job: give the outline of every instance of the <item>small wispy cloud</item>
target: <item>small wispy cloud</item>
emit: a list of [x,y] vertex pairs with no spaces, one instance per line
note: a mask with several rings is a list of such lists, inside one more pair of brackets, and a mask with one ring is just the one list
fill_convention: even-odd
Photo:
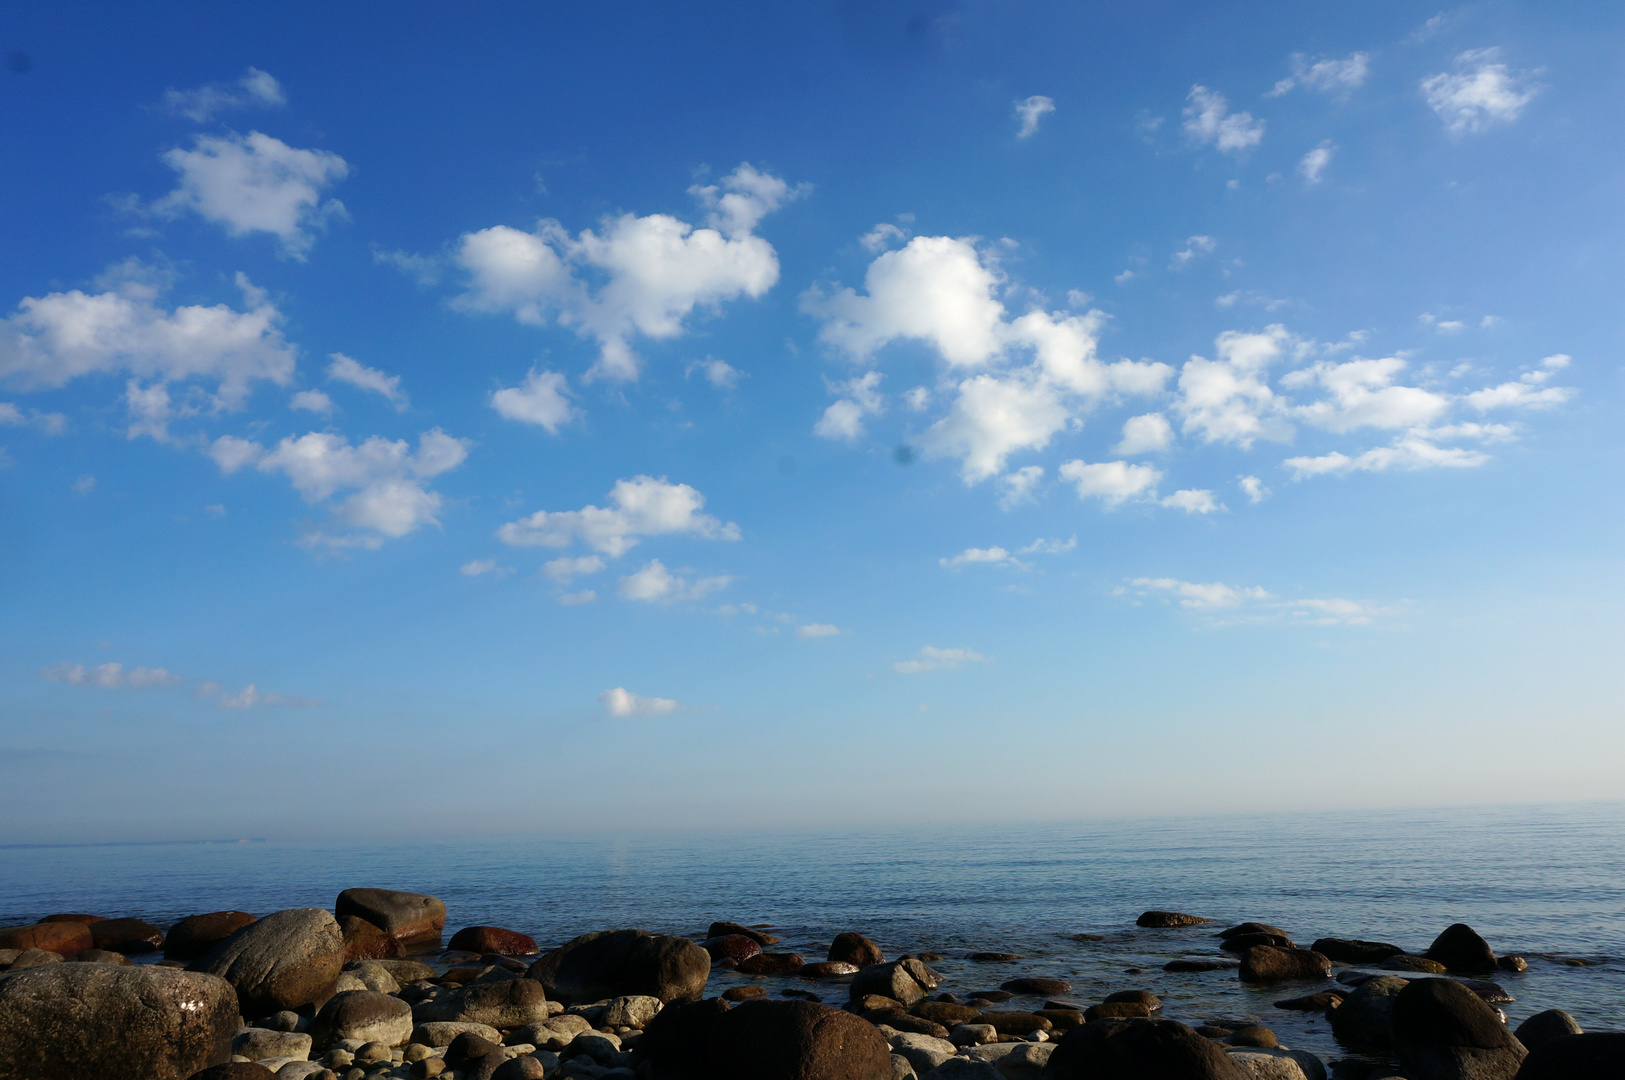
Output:
[[905,674],[917,674],[939,670],[951,670],[968,663],[988,663],[988,658],[968,648],[940,648],[928,645],[921,648],[914,659],[896,662],[892,666],[895,671]]

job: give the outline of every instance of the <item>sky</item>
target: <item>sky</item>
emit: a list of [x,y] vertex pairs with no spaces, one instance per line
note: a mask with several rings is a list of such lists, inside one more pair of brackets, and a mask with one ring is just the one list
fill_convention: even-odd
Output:
[[0,842],[448,836],[658,828],[819,827],[1624,798],[1625,401],[1625,10],[1603,2],[1336,5],[1006,0],[845,0],[804,4],[203,5],[19,4],[0,19],[0,791]]

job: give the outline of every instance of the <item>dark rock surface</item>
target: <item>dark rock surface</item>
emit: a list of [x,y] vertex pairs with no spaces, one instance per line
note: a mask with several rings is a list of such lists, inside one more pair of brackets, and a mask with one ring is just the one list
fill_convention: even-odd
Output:
[[457,1022],[478,1023],[501,1029],[510,1029],[545,1021],[549,1015],[546,995],[542,984],[536,980],[525,978],[481,983],[473,983],[448,992],[433,1000],[421,1003],[411,1011],[418,1022]]
[[1395,999],[1410,981],[1396,976],[1382,976],[1365,981],[1353,991],[1331,1015],[1330,1020],[1334,1037],[1341,1043],[1356,1049],[1384,1051],[1391,1045],[1390,1025]]
[[494,954],[502,956],[534,956],[540,951],[533,937],[519,932],[493,926],[470,926],[459,930],[451,939],[446,948],[460,949],[483,954]]
[[255,921],[255,916],[239,911],[223,911],[189,916],[170,927],[165,939],[164,952],[166,959],[188,961],[198,958],[239,929]]
[[406,1002],[397,997],[369,990],[355,990],[338,993],[323,1005],[311,1024],[311,1033],[318,1048],[340,1039],[355,1039],[364,1042],[380,1042],[387,1046],[399,1046],[405,1044],[414,1027],[413,1010]]
[[1320,952],[1333,962],[1351,964],[1374,964],[1404,952],[1400,947],[1387,943],[1354,939],[1322,938],[1316,940],[1311,947],[1313,951]]
[[1012,994],[1028,994],[1042,996],[1048,996],[1069,993],[1074,988],[1071,983],[1061,979],[1038,977],[1024,977],[1007,981],[1001,985],[1001,989]]
[[1046,1080],[1249,1080],[1249,1073],[1230,1059],[1222,1049],[1187,1026],[1170,1020],[1117,1021],[1103,1020],[1072,1030],[1058,1042],[1043,1073]]
[[345,915],[338,920],[343,941],[346,962],[400,958],[405,956],[405,947],[400,941],[366,920],[354,915]]
[[1249,921],[1228,928],[1217,935],[1223,940],[1229,940],[1235,937],[1256,934],[1265,934],[1283,937],[1289,937],[1286,931],[1272,925]]
[[527,971],[527,977],[542,983],[548,997],[569,1004],[583,1004],[623,995],[646,994],[666,1002],[697,999],[703,993],[711,965],[710,955],[691,939],[652,935],[640,930],[615,930],[585,934],[544,955]]
[[885,957],[876,943],[864,935],[854,932],[843,932],[835,937],[827,953],[827,959],[831,961],[841,961],[853,964],[860,968],[885,962]]
[[1183,928],[1213,923],[1214,920],[1177,912],[1158,910],[1148,910],[1140,915],[1136,921],[1136,925],[1143,928]]
[[425,894],[373,888],[356,888],[342,891],[335,902],[334,913],[338,919],[351,914],[373,924],[406,945],[440,941],[446,918],[445,904],[438,899]]
[[1516,1029],[1515,1036],[1531,1052],[1540,1044],[1569,1035],[1583,1034],[1583,1030],[1577,1021],[1565,1011],[1553,1009],[1537,1013],[1524,1020]]
[[162,949],[165,941],[165,933],[158,927],[141,919],[130,918],[100,920],[90,925],[94,948],[130,955],[144,954]]
[[807,961],[800,955],[793,953],[769,953],[763,952],[740,961],[735,969],[745,975],[786,975],[797,974]]
[[1531,1050],[1520,1071],[1516,1073],[1516,1080],[1625,1080],[1625,1033],[1605,1032],[1568,1035],[1544,1042]]
[[827,1006],[799,1001],[750,1001],[725,1012],[715,1000],[667,1008],[652,1021],[638,1045],[638,1056],[649,1064],[652,1080],[697,1080],[714,1077],[749,1077],[753,1080],[892,1080],[890,1046],[873,1026],[858,1017]]
[[192,1074],[188,1080],[269,1080],[277,1075],[264,1066],[253,1062],[230,1062],[212,1066]]
[[23,950],[35,948],[53,952],[65,957],[70,957],[95,946],[91,929],[82,922],[56,921],[9,928],[0,931],[0,949],[12,949]]
[[752,938],[760,946],[764,949],[779,942],[778,938],[754,928],[733,922],[719,921],[711,923],[707,933],[707,937],[713,937],[737,934]]
[[1482,973],[1497,969],[1497,957],[1486,941],[1466,924],[1458,923],[1452,925],[1440,934],[1430,946],[1424,956],[1444,965],[1447,970],[1453,973]]
[[738,962],[760,954],[763,948],[754,938],[738,934],[729,934],[705,939],[700,945],[715,961],[726,960]]
[[1469,989],[1451,979],[1427,978],[1412,981],[1394,998],[1391,1025],[1393,1055],[1412,1080],[1514,1080],[1527,1051],[1501,1021],[1499,1014]]
[[1244,982],[1264,983],[1303,980],[1331,979],[1331,963],[1325,956],[1311,950],[1287,949],[1270,946],[1255,946],[1243,954],[1238,972],[1239,978]]

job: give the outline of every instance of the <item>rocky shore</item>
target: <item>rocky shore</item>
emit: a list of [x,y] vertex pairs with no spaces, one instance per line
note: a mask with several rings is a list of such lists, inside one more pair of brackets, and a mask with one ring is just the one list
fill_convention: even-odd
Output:
[[[1228,926],[1174,911],[1145,911],[1137,927],[1186,939],[1165,970],[1279,989],[1282,1015],[1323,1014],[1344,1053],[1330,1060],[1284,1045],[1267,1023],[1187,1015],[1181,1004],[1132,985],[1082,1001],[1071,983],[1004,953],[886,955],[875,941],[853,930],[791,952],[765,927],[718,921],[689,938],[624,929],[589,932],[545,952],[524,932],[493,926],[464,926],[445,940],[446,906],[427,894],[360,888],[341,892],[332,908],[296,908],[263,915],[228,911],[194,914],[165,929],[142,920],[68,913],[0,931],[0,1080],[399,1080],[438,1077],[442,1080],[1041,1080],[1625,1080],[1625,1033],[1584,1032],[1566,1011],[1540,1010],[1511,1026],[1502,1007],[1515,999],[1498,981],[1519,978],[1528,966],[1520,956],[1502,956],[1465,924],[1451,925],[1420,955],[1384,942],[1322,937],[1304,949],[1277,927],[1254,921]],[[937,970],[947,959],[1003,975],[958,987]]]

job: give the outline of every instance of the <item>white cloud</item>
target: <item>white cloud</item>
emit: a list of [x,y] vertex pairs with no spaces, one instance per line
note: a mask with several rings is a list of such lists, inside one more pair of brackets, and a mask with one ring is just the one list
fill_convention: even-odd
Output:
[[904,229],[889,223],[879,223],[860,238],[860,244],[873,255],[906,241],[908,234]]
[[1252,621],[1285,619],[1317,625],[1367,625],[1384,610],[1355,601],[1333,598],[1282,599],[1259,587],[1235,586],[1223,583],[1192,583],[1173,578],[1135,578],[1127,584],[1140,595],[1176,599],[1180,606],[1208,615],[1217,615],[1228,612],[1240,612],[1244,616],[1240,620],[1227,616],[1224,621]]
[[460,574],[471,577],[489,574],[502,574],[503,570],[494,558],[470,560],[460,567]]
[[1020,124],[1016,138],[1025,139],[1036,133],[1041,117],[1055,111],[1055,104],[1051,98],[1041,95],[1034,95],[1014,103],[1015,115]]
[[599,556],[562,556],[544,563],[542,570],[543,574],[553,581],[568,585],[575,577],[596,573],[604,569],[607,563]]
[[1253,504],[1257,504],[1263,501],[1271,492],[1256,475],[1240,475],[1238,479],[1238,484]]
[[1422,80],[1421,87],[1424,98],[1453,135],[1480,132],[1496,124],[1514,122],[1540,89],[1533,81],[1534,72],[1513,72],[1499,60],[1499,49],[1490,48],[1462,52],[1455,59],[1455,73],[1439,73]]
[[673,712],[680,708],[679,703],[671,699],[641,696],[618,687],[603,692],[599,697],[600,705],[609,716],[621,718],[625,717],[659,715]]
[[914,412],[924,412],[929,406],[933,397],[930,389],[924,386],[916,386],[905,392],[902,396],[907,407]]
[[1466,394],[1465,401],[1482,413],[1494,408],[1544,408],[1564,403],[1575,394],[1572,388],[1544,386],[1556,373],[1569,365],[1571,358],[1565,354],[1555,354],[1542,360],[1540,368],[1526,373],[1516,380]]
[[1123,461],[1088,463],[1080,459],[1063,463],[1059,470],[1061,477],[1073,483],[1080,499],[1099,497],[1109,506],[1117,506],[1130,499],[1154,495],[1155,489],[1161,478],[1161,473],[1151,466],[1130,464]]
[[1227,101],[1223,95],[1200,85],[1194,85],[1188,96],[1190,103],[1184,109],[1184,130],[1189,137],[1200,143],[1213,145],[1221,152],[1236,154],[1261,144],[1266,126],[1265,121],[1255,119],[1249,112],[1230,113]]
[[579,540],[594,550],[615,559],[637,545],[642,538],[665,535],[688,535],[706,539],[739,540],[739,527],[701,512],[706,499],[692,487],[642,475],[617,482],[608,496],[609,508],[589,505],[577,511],[541,511],[499,527],[496,535],[502,542],[515,546],[543,546],[564,548]]
[[312,389],[295,393],[290,402],[290,407],[297,410],[309,411],[316,414],[324,416],[330,415],[335,407],[333,402],[329,396],[321,390]]
[[1173,432],[1170,424],[1161,413],[1151,413],[1130,417],[1122,427],[1122,439],[1112,448],[1111,453],[1121,456],[1130,456],[1161,451],[1168,448],[1173,442]]
[[413,279],[421,286],[428,287],[440,283],[443,271],[443,261],[440,257],[415,254],[400,250],[388,251],[376,248],[373,252],[373,259],[376,264],[393,266],[402,273]]
[[[158,288],[146,280],[127,279],[116,289],[93,295],[77,290],[23,298],[16,313],[0,322],[0,378],[28,389],[57,388],[88,374],[121,374],[133,376],[126,388],[133,414],[133,434],[163,432],[170,404],[165,384],[196,380],[214,383],[215,390],[202,405],[219,411],[241,408],[256,380],[287,386],[295,369],[296,352],[280,332],[281,313],[241,274],[236,275],[248,309],[240,312],[225,305],[176,307],[172,312],[154,304]],[[188,401],[183,412],[196,413],[200,404]],[[153,384],[143,389],[136,380],[151,380]]]
[[332,546],[377,547],[381,537],[401,537],[426,524],[436,524],[443,497],[424,486],[425,481],[460,466],[466,458],[469,444],[436,428],[422,434],[415,453],[404,440],[391,441],[375,436],[355,447],[337,434],[312,432],[298,438],[286,437],[269,451],[256,443],[226,435],[213,442],[208,453],[227,476],[250,465],[265,473],[283,472],[307,504],[326,503],[341,490],[353,492],[332,508],[336,517],[348,525],[377,535],[329,536],[314,534],[307,541]]
[[707,382],[718,390],[730,391],[736,389],[742,373],[722,359],[708,358],[704,361],[691,362],[685,369],[685,377],[697,370],[702,372]]
[[376,393],[392,403],[398,412],[405,412],[410,405],[407,396],[400,388],[400,377],[389,375],[381,370],[367,367],[352,358],[341,353],[332,353],[326,374],[329,380],[342,382],[367,392]]
[[843,396],[827,408],[813,429],[815,434],[828,439],[853,442],[864,434],[863,422],[867,417],[883,415],[885,411],[884,399],[877,389],[882,377],[880,372],[872,371],[842,382],[825,381],[829,392]]
[[1323,58],[1310,62],[1305,54],[1294,54],[1292,58],[1293,75],[1276,83],[1266,97],[1281,96],[1297,86],[1328,93],[1344,94],[1362,85],[1369,74],[1369,53],[1356,52],[1343,59]]
[[1453,447],[1440,447],[1425,430],[1404,433],[1389,446],[1371,449],[1352,457],[1336,451],[1317,457],[1292,457],[1282,463],[1300,479],[1317,475],[1396,470],[1418,470],[1428,468],[1469,468],[1481,466],[1489,460],[1488,455],[1479,451]]
[[506,419],[542,426],[551,434],[557,434],[559,428],[574,418],[576,411],[566,396],[568,386],[566,377],[560,373],[531,368],[521,386],[499,389],[491,394],[490,405]]
[[1075,549],[1077,544],[1076,535],[1064,541],[1039,539],[1019,550],[1019,554],[1063,554]]
[[1031,371],[1008,376],[989,374],[978,375],[959,383],[957,396],[948,414],[931,426],[921,439],[923,447],[933,455],[961,458],[963,479],[970,484],[1001,474],[1009,455],[1021,449],[1043,449],[1052,437],[1066,426],[1071,414],[1056,387]]
[[245,137],[233,132],[220,136],[197,135],[193,150],[174,149],[164,154],[164,161],[180,175],[180,186],[152,206],[153,212],[169,216],[188,210],[224,227],[232,237],[261,231],[279,237],[284,254],[302,261],[315,241],[311,231],[322,229],[331,217],[344,215],[344,208],[337,200],[321,201],[324,189],[348,176],[349,166],[339,155],[326,151],[297,149],[257,131]]
[[313,707],[322,704],[321,700],[290,696],[272,692],[260,692],[254,684],[250,684],[234,695],[220,694],[215,703],[224,709],[240,710],[258,707],[287,708],[298,708]]
[[1010,553],[1002,547],[995,546],[987,548],[967,548],[956,556],[939,558],[939,564],[945,568],[957,568],[969,564],[999,564],[1012,561]]
[[1168,508],[1181,509],[1189,513],[1206,514],[1225,509],[1222,505],[1217,503],[1211,491],[1199,489],[1181,489],[1170,495],[1159,500],[1159,505]]
[[1024,466],[998,478],[998,484],[1001,490],[999,501],[1001,508],[1008,510],[1021,502],[1034,501],[1037,488],[1044,475],[1044,469],[1036,465]]
[[1329,392],[1325,399],[1293,409],[1294,414],[1315,425],[1337,433],[1344,433],[1364,426],[1390,429],[1425,427],[1451,409],[1451,398],[1417,387],[1393,385],[1393,378],[1408,365],[1398,357],[1358,359],[1339,364],[1321,361],[1282,377],[1281,385],[1294,389],[1318,386]]
[[551,318],[599,342],[600,354],[587,376],[626,382],[638,378],[640,362],[631,345],[637,335],[661,341],[679,337],[695,307],[713,307],[742,296],[758,298],[777,282],[780,267],[773,246],[752,232],[761,218],[804,191],[744,164],[715,185],[689,189],[708,211],[706,228],[697,228],[670,215],[620,215],[573,237],[556,221],[544,220],[533,233],[500,225],[463,235],[454,259],[470,276],[470,287],[455,303],[469,311],[510,311],[522,323],[545,325]]
[[126,670],[122,663],[112,662],[90,667],[76,663],[61,663],[45,669],[41,674],[50,681],[74,685],[83,685],[106,689],[138,689],[173,685],[182,681],[181,676],[161,668],[137,667]]
[[1187,239],[1185,248],[1174,253],[1170,260],[1170,269],[1182,270],[1188,267],[1194,260],[1215,250],[1218,242],[1215,237],[1204,235],[1195,235]]
[[801,626],[797,630],[797,636],[804,639],[815,639],[840,635],[842,631],[832,624],[812,623]]
[[162,108],[171,113],[186,117],[198,123],[205,123],[219,112],[250,107],[280,107],[286,103],[286,96],[279,82],[272,75],[250,66],[242,77],[234,84],[211,83],[189,91],[167,90],[162,98]]
[[597,598],[597,594],[593,589],[588,589],[577,592],[563,594],[558,597],[559,604],[567,606],[578,606],[594,602]]
[[1194,356],[1185,364],[1179,379],[1180,398],[1175,408],[1184,416],[1183,431],[1198,434],[1207,442],[1234,442],[1248,449],[1257,438],[1283,440],[1291,436],[1291,426],[1278,416],[1284,404],[1267,384],[1267,370],[1295,340],[1277,323],[1260,333],[1224,332],[1216,339],[1216,361]]
[[915,674],[938,670],[950,670],[968,663],[980,663],[987,662],[988,658],[968,648],[940,648],[928,645],[921,648],[914,659],[896,662],[892,666],[895,671],[905,674]]
[[669,603],[684,600],[698,600],[727,586],[733,579],[726,575],[700,578],[691,583],[687,579],[670,572],[659,559],[655,559],[633,573],[619,579],[619,594],[625,599],[649,602]]
[[0,402],[0,426],[25,426],[34,428],[48,435],[61,434],[66,428],[66,418],[64,414],[43,412],[33,409],[23,409],[12,403]]
[[1336,149],[1335,144],[1330,140],[1326,140],[1305,154],[1298,164],[1298,171],[1309,185],[1320,183]]
[[1221,583],[1200,584],[1169,578],[1136,578],[1131,581],[1132,585],[1148,592],[1158,592],[1177,597],[1181,606],[1197,609],[1206,609],[1236,606],[1248,600],[1263,600],[1272,598],[1262,587],[1235,587]]

